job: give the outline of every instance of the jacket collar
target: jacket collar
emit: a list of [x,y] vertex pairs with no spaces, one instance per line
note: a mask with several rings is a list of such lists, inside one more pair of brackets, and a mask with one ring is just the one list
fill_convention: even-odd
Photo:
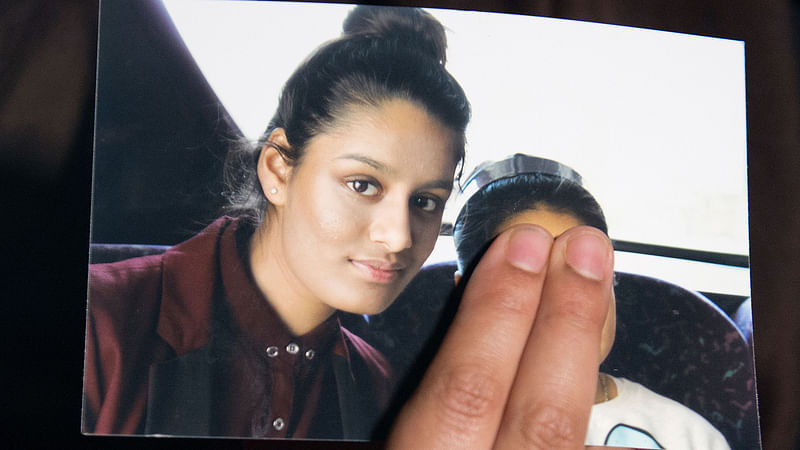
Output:
[[196,236],[167,250],[162,258],[162,294],[157,332],[175,351],[179,356],[197,349],[209,343],[212,330],[212,320],[214,284],[218,274],[218,249],[220,238],[228,227],[235,221],[229,217],[222,217],[214,222]]
[[[255,345],[267,346],[277,344],[283,347],[291,341],[302,341],[303,347],[316,348],[323,346],[341,327],[335,315],[306,335],[299,337],[293,336],[257,289],[239,255],[236,240],[237,229],[243,225],[241,221],[228,217],[222,217],[214,222],[196,236],[167,250],[162,260],[162,295],[157,332],[175,351],[177,355],[182,355],[209,344],[213,329],[213,318],[215,289],[223,288],[236,322]],[[342,342],[334,346],[334,352],[348,361],[350,356],[344,342],[345,336],[339,332]],[[224,286],[214,286],[220,279]]]

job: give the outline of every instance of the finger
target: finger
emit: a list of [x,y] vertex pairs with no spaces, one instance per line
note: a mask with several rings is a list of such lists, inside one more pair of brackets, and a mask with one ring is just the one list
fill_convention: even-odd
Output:
[[591,406],[595,397],[600,356],[601,333],[608,311],[613,279],[613,249],[607,237],[599,230],[589,227],[576,227],[562,234],[553,245],[546,279],[539,308],[528,343],[523,353],[496,444],[496,448],[550,449],[583,448]]
[[482,258],[469,280],[454,320],[434,360],[414,395],[400,413],[388,442],[390,448],[489,448],[494,441],[511,385],[536,312],[553,239],[549,233],[538,226],[520,225],[507,230],[494,241]]

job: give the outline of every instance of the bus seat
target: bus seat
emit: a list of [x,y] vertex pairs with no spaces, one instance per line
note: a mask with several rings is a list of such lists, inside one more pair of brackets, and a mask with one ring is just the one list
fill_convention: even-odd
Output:
[[117,244],[103,244],[91,243],[89,251],[89,264],[114,262],[135,257],[164,253],[170,246],[158,245]]
[[758,417],[755,392],[754,363],[750,349],[740,330],[724,312],[704,296],[667,282],[646,276],[618,272],[615,291],[617,300],[617,330],[615,346],[601,367],[604,372],[634,380],[661,394],[680,402],[702,415],[724,434],[733,448],[759,448]]
[[737,309],[734,316],[734,320],[737,325],[744,336],[748,344],[752,349],[753,341],[753,331],[752,308],[752,303],[751,298],[748,298],[742,302]]

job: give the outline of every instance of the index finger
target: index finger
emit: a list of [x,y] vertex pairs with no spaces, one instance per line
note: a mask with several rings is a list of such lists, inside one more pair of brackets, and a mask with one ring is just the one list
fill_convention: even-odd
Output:
[[554,449],[583,447],[591,406],[595,397],[600,356],[601,332],[609,311],[613,274],[613,250],[609,240],[600,230],[585,226],[571,229],[562,234],[553,245],[541,302],[528,343],[524,351],[496,444],[497,448]]
[[504,232],[490,245],[469,280],[454,320],[439,351],[414,395],[402,410],[389,437],[389,447],[462,448],[488,448],[493,444],[522,352],[527,340],[537,309],[553,238],[545,229],[533,225],[519,225]]

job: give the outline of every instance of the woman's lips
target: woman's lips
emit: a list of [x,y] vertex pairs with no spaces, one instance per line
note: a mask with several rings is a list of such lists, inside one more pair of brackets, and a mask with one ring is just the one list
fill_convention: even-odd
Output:
[[357,260],[351,259],[350,262],[370,281],[378,283],[390,283],[397,279],[397,278],[404,267],[398,264],[393,264],[382,261],[370,260]]

